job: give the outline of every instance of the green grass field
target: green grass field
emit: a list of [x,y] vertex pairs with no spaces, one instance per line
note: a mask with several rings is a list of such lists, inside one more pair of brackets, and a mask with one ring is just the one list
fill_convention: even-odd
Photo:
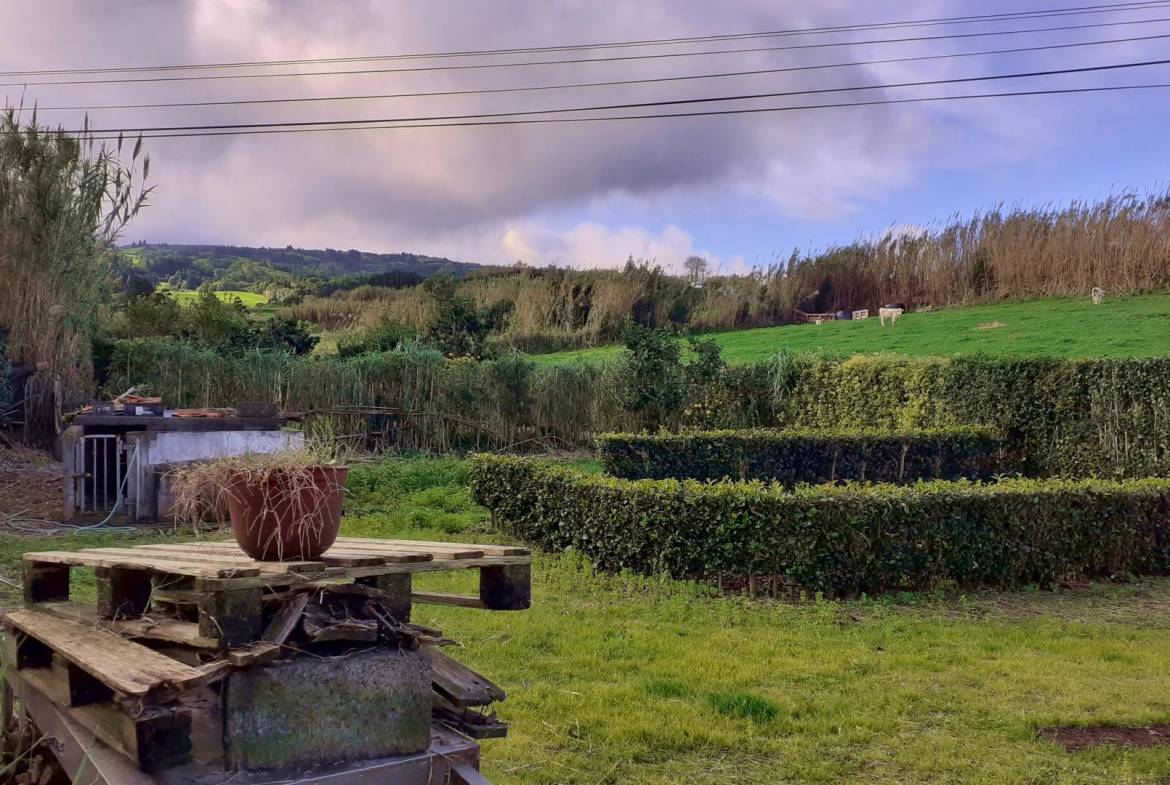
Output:
[[[220,300],[239,299],[247,308],[255,308],[267,304],[268,300],[266,295],[252,292],[235,290],[218,290],[214,292]],[[185,304],[197,298],[197,292],[185,290],[168,290],[180,304]]]
[[[1095,748],[1073,754],[1035,736],[1041,726],[1093,724],[1140,725],[1170,721],[1170,579],[1049,592],[910,595],[848,602],[774,603],[716,595],[706,586],[671,580],[597,574],[573,555],[537,555],[534,567],[534,606],[529,612],[497,613],[441,606],[416,605],[414,621],[437,626],[462,644],[450,652],[504,687],[510,696],[498,709],[511,726],[509,737],[484,743],[483,771],[496,785],[804,783],[948,783],[956,785],[1154,785],[1170,775],[1170,747],[1145,749]],[[467,463],[456,459],[395,459],[353,472],[344,532],[354,535],[473,541],[497,538],[467,490]],[[0,534],[0,566],[10,582],[22,551],[130,543],[128,539],[93,534],[40,541]],[[424,590],[474,593],[474,575],[469,571],[416,577]],[[7,605],[19,603],[19,589],[5,583]],[[92,594],[92,582],[82,580],[77,591]]]
[[[949,309],[926,313],[906,313],[895,326],[882,328],[876,316],[867,320],[761,328],[714,334],[729,362],[742,363],[765,360],[782,350],[798,353],[857,354],[887,353],[916,356],[940,356],[975,353],[1037,355],[1068,357],[1128,357],[1170,354],[1170,294],[1105,299],[1101,306],[1093,306],[1087,298],[1022,301]],[[578,360],[601,360],[617,356],[621,347],[604,347],[534,356],[536,362],[551,363]]]

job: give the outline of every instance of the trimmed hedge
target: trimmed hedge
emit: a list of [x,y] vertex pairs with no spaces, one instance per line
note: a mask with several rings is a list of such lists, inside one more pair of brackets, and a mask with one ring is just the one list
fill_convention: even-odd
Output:
[[1152,478],[1119,481],[1010,479],[992,483],[934,481],[905,486],[886,485],[800,486],[793,490],[761,482],[633,481],[590,475],[549,463],[504,456],[477,455],[473,458],[472,483],[475,499],[492,511],[494,521],[508,533],[547,550],[579,549],[600,569],[689,577],[715,574],[780,576],[790,584],[835,594],[926,588],[944,584],[1005,586],[1127,574],[1170,573],[1170,479]]
[[716,480],[725,478],[771,480],[790,485],[801,483],[815,484],[845,480],[903,483],[926,479],[987,479],[1003,471],[1000,440],[988,429],[963,427],[959,428],[895,432],[860,431],[848,432],[733,430],[650,435],[638,434],[603,434],[599,439],[599,450],[607,474],[626,479],[681,479]]

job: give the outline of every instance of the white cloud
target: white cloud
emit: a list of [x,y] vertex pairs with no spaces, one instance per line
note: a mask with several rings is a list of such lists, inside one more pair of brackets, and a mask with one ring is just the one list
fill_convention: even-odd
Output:
[[500,240],[500,247],[506,258],[537,266],[553,264],[582,268],[618,268],[630,257],[654,262],[671,271],[680,271],[687,256],[698,255],[706,257],[715,265],[720,262],[713,255],[696,247],[694,236],[672,224],[655,233],[642,227],[624,227],[613,229],[597,223],[584,222],[562,232],[540,227],[531,223],[522,223],[509,226]]

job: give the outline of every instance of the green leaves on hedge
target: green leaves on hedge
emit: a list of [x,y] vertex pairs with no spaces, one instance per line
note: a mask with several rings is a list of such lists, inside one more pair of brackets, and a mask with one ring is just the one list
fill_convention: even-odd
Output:
[[549,463],[512,457],[479,455],[473,458],[472,485],[476,500],[493,511],[493,519],[509,533],[548,550],[577,549],[601,569],[690,577],[714,574],[780,576],[793,586],[839,594],[934,587],[941,584],[1003,586],[1130,574],[1161,574],[1170,571],[1170,479],[1154,478],[1118,481],[1010,479],[992,483],[934,481],[902,486],[888,484],[799,486],[792,490],[762,482],[634,481],[585,474]]
[[1009,468],[1000,461],[1001,441],[988,429],[962,427],[889,433],[873,431],[714,431],[677,434],[603,434],[598,441],[606,473],[626,479],[749,479],[772,480],[789,485],[806,482],[811,484],[848,480],[903,483],[926,479],[986,479]]

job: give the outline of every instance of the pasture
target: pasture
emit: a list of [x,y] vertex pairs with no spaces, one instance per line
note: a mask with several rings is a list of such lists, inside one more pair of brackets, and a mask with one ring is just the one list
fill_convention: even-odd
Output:
[[[738,364],[767,360],[781,350],[799,354],[814,353],[841,355],[883,353],[910,356],[946,356],[958,354],[1041,355],[1072,358],[1091,357],[1142,357],[1164,355],[1170,345],[1170,295],[1145,295],[1108,298],[1099,306],[1092,305],[1088,297],[1006,302],[903,315],[894,327],[881,327],[875,314],[865,321],[842,321],[750,329],[712,334],[729,362]],[[621,352],[618,346],[603,347],[533,356],[538,363],[612,359]]]
[[[237,290],[216,290],[215,294],[221,300],[225,301],[237,299],[246,307],[255,308],[266,305],[269,298],[263,294],[253,292]],[[197,292],[186,290],[166,290],[181,304],[189,303],[197,297]]]
[[[952,783],[968,785],[1159,783],[1170,771],[1170,746],[1141,749],[1099,747],[1073,753],[1036,736],[1037,729],[1058,725],[1140,725],[1164,721],[1170,708],[1170,677],[1163,665],[1170,638],[1170,579],[1038,591],[910,594],[833,603],[814,598],[786,604],[717,594],[708,586],[662,578],[599,574],[573,554],[537,556],[531,611],[493,614],[441,606],[417,606],[415,621],[437,625],[462,644],[456,655],[508,689],[500,714],[512,724],[509,737],[484,744],[484,773],[498,784],[609,783]],[[466,460],[397,457],[354,471],[344,531],[348,535],[473,541],[492,538],[485,512],[471,500]],[[21,551],[130,542],[114,535],[87,534],[37,540],[3,534],[0,540],[6,606],[20,603],[11,586]],[[468,592],[470,575],[445,574],[418,580],[426,590]],[[134,539],[191,538],[171,533]]]

